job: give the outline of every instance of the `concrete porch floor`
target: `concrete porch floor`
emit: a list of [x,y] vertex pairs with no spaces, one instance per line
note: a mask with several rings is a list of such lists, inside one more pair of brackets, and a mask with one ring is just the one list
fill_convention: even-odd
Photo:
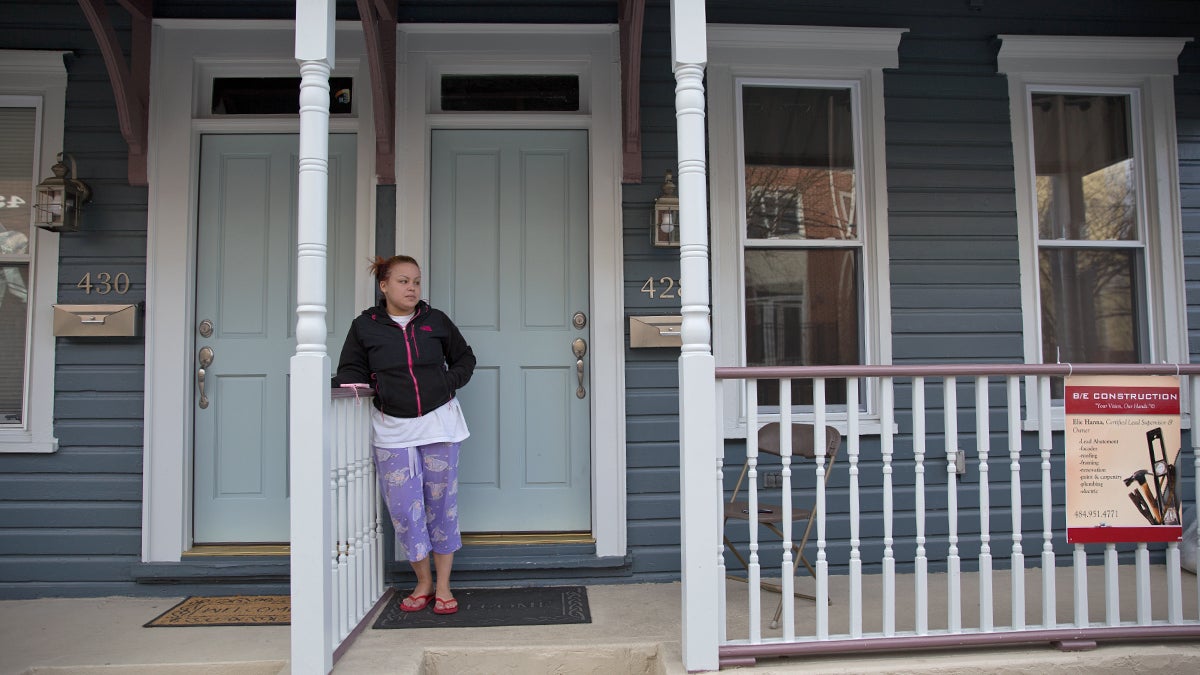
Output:
[[[587,587],[592,623],[556,626],[381,630],[365,629],[333,670],[336,674],[532,673],[579,674],[634,673],[652,675],[677,675],[684,672],[680,649],[681,612],[680,583],[595,585]],[[183,598],[108,597],[0,601],[0,675],[217,674],[273,675],[289,673],[289,627],[142,628],[144,624]],[[759,660],[757,667],[728,669],[724,672],[787,673],[1088,673],[1188,673],[1200,671],[1200,642],[1163,640],[1155,642],[1107,644],[1091,651],[1062,652],[1043,644],[1016,648]],[[730,580],[728,584],[730,635],[746,625],[746,584]],[[930,579],[931,627],[945,607],[944,581]],[[964,574],[964,625],[978,607],[973,575]],[[1196,577],[1184,573],[1185,617],[1196,617]],[[835,585],[830,628],[839,633],[844,610]],[[878,617],[880,593],[864,592],[865,615]],[[813,609],[811,603],[797,598],[797,632]],[[764,633],[778,595],[763,595]],[[902,600],[897,607],[897,619],[911,615],[911,604]],[[1100,597],[1093,597],[1091,608],[1103,607]],[[1059,601],[1060,615],[1072,607]],[[1057,585],[1069,589],[1069,576]]]

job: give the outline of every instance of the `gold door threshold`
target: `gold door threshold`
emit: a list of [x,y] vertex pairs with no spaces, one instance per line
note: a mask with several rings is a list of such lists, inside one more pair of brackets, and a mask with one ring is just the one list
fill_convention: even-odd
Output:
[[463,544],[482,545],[519,545],[542,544],[595,544],[595,539],[590,532],[515,532],[511,533],[463,533],[462,538]]
[[[540,533],[515,532],[511,533],[463,533],[462,538],[463,544],[482,545],[522,545],[545,544],[594,544],[595,540],[590,532],[552,532]],[[183,553],[183,557],[252,556],[286,556],[290,554],[290,544],[201,544]]]
[[182,553],[184,557],[237,556],[290,556],[290,544],[203,544],[194,546],[189,550]]

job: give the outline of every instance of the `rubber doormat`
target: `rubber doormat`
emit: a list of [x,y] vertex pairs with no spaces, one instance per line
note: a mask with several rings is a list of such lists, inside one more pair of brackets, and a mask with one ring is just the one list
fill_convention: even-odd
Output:
[[373,624],[374,629],[479,627],[572,624],[591,623],[586,587],[581,586],[465,589],[453,591],[459,605],[459,612],[448,615],[433,614],[433,602],[420,612],[403,612],[399,605],[407,594],[398,591]]
[[190,596],[143,626],[146,627],[242,626],[290,625],[290,595],[246,595],[241,596]]

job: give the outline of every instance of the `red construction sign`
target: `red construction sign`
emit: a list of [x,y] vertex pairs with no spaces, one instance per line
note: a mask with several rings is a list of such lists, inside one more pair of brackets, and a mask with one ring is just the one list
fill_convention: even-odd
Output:
[[1067,538],[1069,543],[1178,542],[1182,535],[1177,463],[1180,456],[1180,390],[1178,377],[1142,376],[1113,377],[1103,376],[1078,376],[1065,379],[1065,414]]

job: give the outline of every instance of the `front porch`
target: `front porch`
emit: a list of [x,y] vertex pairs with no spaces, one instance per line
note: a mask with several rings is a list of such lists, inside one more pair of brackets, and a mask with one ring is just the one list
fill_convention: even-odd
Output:
[[[1064,535],[1062,432],[1054,432],[1051,395],[1064,375],[1184,375],[1185,400],[1200,401],[1200,365],[959,365],[717,369],[714,382],[747,380],[747,429],[760,428],[757,379],[779,392],[779,421],[785,430],[796,424],[802,435],[784,433],[779,466],[768,462],[753,434],[745,445],[750,510],[781,504],[785,514],[815,499],[814,532],[800,553],[816,566],[793,581],[791,541],[801,542],[799,527],[783,541],[768,542],[754,525],[695,521],[727,499],[742,456],[735,441],[714,458],[702,483],[685,486],[684,525],[702,531],[709,543],[683,552],[688,565],[682,586],[594,586],[610,606],[594,617],[596,634],[583,625],[529,634],[518,628],[502,630],[495,644],[468,632],[431,631],[435,646],[421,652],[414,667],[428,673],[429,658],[448,659],[456,671],[474,659],[611,659],[610,650],[661,665],[662,654],[672,654],[687,671],[754,665],[762,658],[858,656],[862,653],[932,651],[968,646],[980,650],[1021,644],[1082,651],[1118,642],[1194,639],[1200,634],[1197,577],[1182,570],[1180,543],[1164,540],[1149,544],[1068,544]],[[349,637],[354,624],[370,626],[377,589],[356,579],[380,579],[380,571],[350,573],[363,540],[379,539],[378,512],[355,523],[335,516],[337,542],[328,561],[335,611],[324,628],[336,649],[337,668],[350,667],[360,639],[389,654],[395,647],[376,630]],[[329,497],[336,514],[366,512],[376,500],[365,452],[364,398],[335,390],[332,420],[334,467],[329,467]],[[874,440],[861,434],[859,386],[878,395],[881,436]],[[711,555],[721,537],[746,551],[742,571],[728,554]],[[839,437],[841,444],[814,437],[815,463],[800,456],[804,433]],[[1177,457],[1183,503],[1193,504],[1186,456]],[[792,380],[811,383],[812,402],[791,402]],[[293,618],[316,623],[320,615],[297,614],[296,595],[313,589],[293,584]],[[781,621],[775,621],[779,590],[759,590],[771,585],[797,600],[781,604]],[[829,389],[845,393],[844,405],[826,404]],[[596,639],[611,624],[614,643]],[[588,644],[588,650],[563,649],[562,644]],[[361,478],[364,490],[345,489]],[[827,447],[838,463],[824,462]],[[1022,429],[1036,413],[1036,428]],[[1034,396],[1022,405],[1022,389]]]
[[[337,674],[463,672],[484,657],[492,664],[514,661],[525,667],[522,672],[546,672],[536,665],[551,662],[571,667],[570,672],[617,671],[614,666],[631,666],[623,671],[664,675],[683,673],[680,645],[680,587],[679,583],[589,585],[591,624],[463,629],[365,630],[334,667]],[[270,675],[289,671],[289,629],[284,626],[260,627],[142,628],[142,624],[174,604],[179,598],[110,597],[0,601],[0,633],[6,636],[5,649],[0,651],[0,673],[40,672],[36,668],[54,668],[56,673],[82,672],[83,667],[101,667],[86,672],[182,673],[213,672]],[[1200,646],[1192,642],[1161,640],[1132,644],[1108,643],[1088,652],[1063,652],[1045,644],[1003,649],[929,651],[921,653],[845,655],[763,660],[751,672],[893,672],[901,663],[905,672],[928,674],[956,672],[1054,672],[1085,667],[1093,673],[1186,672],[1200,655]],[[842,626],[845,609],[835,577],[831,621]],[[945,607],[944,583],[933,583],[929,594],[932,607]],[[865,609],[869,616],[880,616],[879,594],[867,593]],[[745,593],[745,585],[730,580],[726,587],[731,599]],[[744,626],[747,618],[742,610],[730,610],[741,614],[731,620]],[[1185,585],[1194,586],[1196,577],[1185,574]],[[901,587],[907,587],[907,576],[900,576]]]

